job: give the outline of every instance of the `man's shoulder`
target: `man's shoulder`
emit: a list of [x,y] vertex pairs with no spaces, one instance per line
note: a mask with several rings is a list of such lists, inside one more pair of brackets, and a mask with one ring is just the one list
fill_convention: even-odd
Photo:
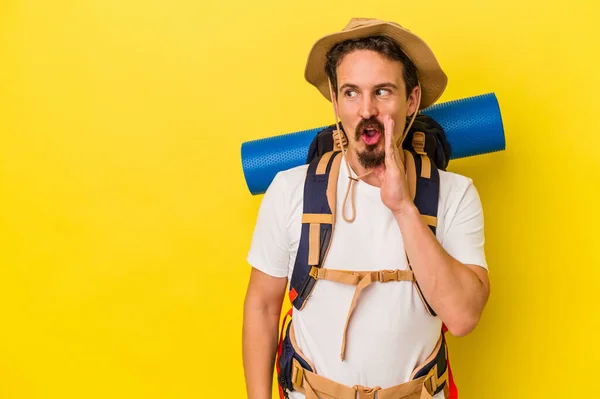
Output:
[[286,190],[289,194],[293,194],[303,187],[306,176],[307,171],[309,164],[303,164],[298,166],[283,170],[278,172],[273,181],[278,181],[278,185],[285,185]]
[[440,196],[447,201],[453,202],[461,200],[467,192],[476,190],[472,179],[467,176],[454,172],[439,170],[440,180]]
[[462,215],[461,218],[474,218],[482,212],[482,205],[479,193],[473,181],[470,177],[456,173],[444,171],[440,171],[440,197],[438,213],[445,219],[445,223],[449,225],[455,222],[455,215]]
[[296,205],[296,203],[302,200],[304,183],[308,166],[306,163],[305,164],[279,171],[274,177],[265,194],[265,197],[269,199],[269,203],[273,203],[277,206],[283,208]]
[[306,176],[306,174],[309,164],[303,164],[298,166],[283,170],[277,173],[280,177],[284,179],[288,182],[292,184],[296,184],[303,183]]
[[447,185],[451,185],[455,187],[464,187],[473,184],[472,179],[464,175],[457,173],[449,171],[439,170],[440,182]]

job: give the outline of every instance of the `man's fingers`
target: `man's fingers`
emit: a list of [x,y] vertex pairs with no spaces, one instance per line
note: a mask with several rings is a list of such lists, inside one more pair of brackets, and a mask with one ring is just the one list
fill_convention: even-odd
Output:
[[387,115],[384,121],[385,135],[385,151],[386,167],[394,167],[395,158],[397,158],[397,153],[394,147],[393,142],[394,122],[390,115]]
[[389,115],[385,117],[384,123],[385,145],[385,151],[386,157],[389,157],[393,155],[392,145],[393,137],[393,121],[392,119]]
[[398,147],[394,144],[394,137],[393,135],[395,123],[391,116],[387,116],[384,122],[386,138],[386,142],[385,159],[386,168],[392,168],[402,170],[401,163],[402,159],[398,151]]

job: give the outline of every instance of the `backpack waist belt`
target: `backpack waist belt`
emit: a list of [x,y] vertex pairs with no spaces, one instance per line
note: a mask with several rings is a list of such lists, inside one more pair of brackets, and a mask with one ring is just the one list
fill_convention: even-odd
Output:
[[364,272],[358,271],[336,270],[317,267],[313,266],[310,271],[310,276],[317,280],[327,280],[340,283],[352,285],[356,285],[356,289],[354,294],[344,328],[341,353],[341,359],[344,360],[345,353],[347,332],[350,320],[357,303],[361,291],[373,283],[378,282],[384,283],[389,282],[408,281],[415,282],[414,273],[410,270],[390,270],[372,271]]
[[445,366],[446,362],[446,348],[445,341],[442,334],[431,355],[412,373],[411,380],[405,383],[383,389],[379,387],[370,388],[357,385],[350,387],[320,376],[314,372],[314,367],[304,357],[297,348],[292,327],[290,331],[291,345],[295,352],[295,356],[291,358],[290,381],[293,389],[304,394],[307,399],[432,399],[435,394],[443,390],[448,398],[447,388],[448,370]]

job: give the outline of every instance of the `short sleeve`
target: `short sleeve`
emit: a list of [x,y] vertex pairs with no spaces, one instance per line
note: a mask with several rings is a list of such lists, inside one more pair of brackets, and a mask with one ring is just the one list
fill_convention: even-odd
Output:
[[485,255],[484,245],[485,241],[484,234],[484,218],[482,204],[477,190],[470,179],[469,182],[455,209],[454,215],[450,220],[445,233],[442,244],[445,250],[454,258],[464,264],[472,264],[480,266],[486,269],[488,268]]
[[260,205],[248,255],[247,262],[253,267],[269,275],[276,277],[287,277],[288,273],[289,253],[289,247],[286,230],[289,216],[289,204],[286,181],[282,174],[278,173],[272,181],[264,195]]

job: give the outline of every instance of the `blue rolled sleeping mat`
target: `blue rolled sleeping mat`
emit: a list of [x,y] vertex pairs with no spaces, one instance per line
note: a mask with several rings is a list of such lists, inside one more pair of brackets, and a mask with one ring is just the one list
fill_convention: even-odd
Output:
[[[482,95],[436,104],[422,110],[422,113],[434,119],[443,129],[452,151],[450,160],[505,150],[505,137],[499,104],[494,92]],[[266,190],[278,172],[305,164],[310,144],[319,132],[328,126],[315,128],[246,142],[242,143],[241,150],[242,165],[246,183],[252,195],[263,194]]]

